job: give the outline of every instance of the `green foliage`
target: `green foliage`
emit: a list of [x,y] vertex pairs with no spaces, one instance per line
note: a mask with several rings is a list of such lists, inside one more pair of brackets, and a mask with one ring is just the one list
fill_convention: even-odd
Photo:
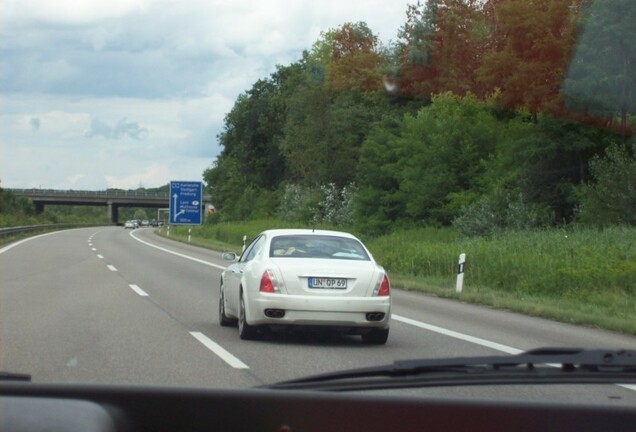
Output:
[[0,227],[5,227],[29,225],[44,223],[41,218],[37,218],[35,214],[35,209],[31,202],[28,198],[17,196],[13,193],[4,189],[0,188]]
[[623,145],[614,144],[606,150],[605,158],[596,157],[589,163],[593,181],[581,186],[579,190],[579,194],[581,199],[580,220],[602,226],[612,224],[636,225],[636,147],[633,142]]
[[140,220],[148,220],[148,217],[145,209],[140,209],[142,208],[135,210],[134,216],[133,219]]
[[49,205],[51,206],[46,206],[42,217],[49,223],[87,223],[108,224],[109,220],[106,206],[78,206],[56,205]]
[[[447,224],[460,214],[462,207],[470,204],[494,185],[488,184],[488,169],[497,166],[489,162],[499,149],[506,149],[510,139],[515,137],[507,123],[498,120],[489,107],[471,95],[460,97],[447,93],[434,96],[431,105],[420,109],[416,115],[406,115],[400,120],[387,121],[372,131],[363,146],[357,184],[361,185],[360,192],[355,198],[356,216],[362,226],[376,232],[389,223],[401,219],[417,222]],[[525,128],[518,128],[517,134],[524,132]]]
[[447,225],[457,215],[458,207],[453,200],[454,194],[465,192],[477,186],[474,181],[483,173],[483,161],[493,153],[500,138],[497,122],[486,107],[471,95],[461,98],[447,93],[433,97],[432,105],[420,110],[416,117],[406,116],[404,120],[399,147],[400,160],[397,165],[401,194],[404,200],[406,216],[413,220],[429,220]]

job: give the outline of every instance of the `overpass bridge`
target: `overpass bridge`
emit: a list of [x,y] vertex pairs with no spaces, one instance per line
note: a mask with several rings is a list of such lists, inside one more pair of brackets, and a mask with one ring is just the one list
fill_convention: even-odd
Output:
[[[169,191],[163,192],[112,191],[85,191],[42,189],[4,189],[11,192],[18,196],[23,196],[31,199],[38,213],[43,212],[46,205],[76,205],[99,206],[106,206],[110,222],[113,223],[118,223],[118,209],[121,207],[160,208],[169,208]],[[209,196],[204,196],[204,202],[209,202]]]

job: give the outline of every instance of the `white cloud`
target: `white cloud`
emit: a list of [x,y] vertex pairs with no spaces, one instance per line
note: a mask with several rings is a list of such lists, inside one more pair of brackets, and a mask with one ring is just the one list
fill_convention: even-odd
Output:
[[62,24],[85,24],[108,18],[118,17],[126,14],[143,12],[153,2],[149,0],[86,0],[82,1],[72,0],[4,0],[2,11],[7,20],[18,21],[41,21]]
[[154,185],[162,185],[166,184],[170,181],[171,177],[170,169],[166,166],[157,164],[153,164],[144,168],[142,172],[124,176],[108,174],[104,176],[108,188],[133,189],[143,186]]
[[394,37],[404,20],[407,0],[322,0],[236,0],[2,0],[0,4],[0,174],[5,187],[46,187],[84,189],[101,189],[112,187],[160,186],[172,179],[195,180],[209,167],[220,150],[215,136],[222,131],[224,118],[239,94],[248,90],[257,79],[269,76],[278,64],[286,65],[299,59],[303,49],[309,49],[322,32],[348,22],[365,21],[385,42]]
[[90,115],[86,113],[56,110],[52,111],[37,113],[26,113],[22,115],[5,116],[7,132],[12,132],[25,140],[29,140],[34,145],[51,145],[52,141],[66,141],[67,144],[71,144],[70,140],[77,139],[83,137],[90,123]]
[[70,184],[72,185],[76,185],[82,179],[86,177],[84,174],[77,174],[75,175],[69,176],[67,179]]
[[148,129],[139,125],[137,122],[130,122],[124,117],[112,126],[99,119],[93,118],[91,122],[90,130],[86,132],[86,137],[91,138],[95,136],[101,136],[105,138],[118,140],[122,138],[127,137],[137,140],[145,140],[148,136]]

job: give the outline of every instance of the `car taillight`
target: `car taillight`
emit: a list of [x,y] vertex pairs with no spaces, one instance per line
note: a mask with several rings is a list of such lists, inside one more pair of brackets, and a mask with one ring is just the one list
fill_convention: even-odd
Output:
[[260,285],[260,289],[259,287],[260,292],[274,293],[278,293],[279,290],[276,278],[274,274],[271,270],[266,270],[263,274],[261,278]]
[[378,279],[376,286],[373,293],[374,296],[388,296],[390,293],[390,283],[387,275],[382,273]]

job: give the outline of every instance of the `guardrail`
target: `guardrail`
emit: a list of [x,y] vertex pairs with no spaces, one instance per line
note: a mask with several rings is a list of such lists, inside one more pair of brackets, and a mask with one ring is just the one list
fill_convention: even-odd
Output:
[[147,192],[125,191],[84,191],[66,190],[44,189],[30,188],[32,189],[16,189],[12,188],[7,190],[22,195],[41,195],[64,196],[92,196],[105,197],[109,198],[114,197],[140,197],[169,199],[169,192]]
[[32,232],[53,229],[64,229],[85,227],[96,226],[104,226],[99,224],[43,224],[39,225],[22,226],[1,228],[0,229],[0,237],[3,237],[16,234]]

